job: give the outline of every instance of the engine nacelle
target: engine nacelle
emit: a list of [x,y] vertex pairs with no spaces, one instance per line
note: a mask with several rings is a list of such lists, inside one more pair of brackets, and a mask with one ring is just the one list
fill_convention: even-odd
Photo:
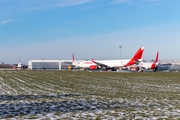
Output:
[[91,70],[96,70],[98,67],[96,65],[92,65],[88,68]]

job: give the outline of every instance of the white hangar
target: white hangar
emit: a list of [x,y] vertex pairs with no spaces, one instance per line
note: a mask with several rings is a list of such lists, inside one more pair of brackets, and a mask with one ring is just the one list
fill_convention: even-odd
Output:
[[68,69],[68,66],[72,66],[72,60],[29,60],[28,63],[28,69],[35,70],[47,70],[45,69],[52,70],[61,70]]

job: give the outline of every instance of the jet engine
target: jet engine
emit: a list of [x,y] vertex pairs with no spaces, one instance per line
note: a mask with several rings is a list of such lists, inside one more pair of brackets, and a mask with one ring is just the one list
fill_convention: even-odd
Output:
[[96,70],[98,67],[96,65],[92,65],[88,68],[91,70]]

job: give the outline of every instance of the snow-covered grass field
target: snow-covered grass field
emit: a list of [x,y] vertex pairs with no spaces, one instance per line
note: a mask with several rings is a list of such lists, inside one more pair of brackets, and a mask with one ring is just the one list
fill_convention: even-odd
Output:
[[0,71],[0,119],[6,118],[11,119],[71,119],[75,120],[86,119],[135,119],[176,119],[180,118],[180,73],[150,73],[131,73],[109,72],[98,72],[76,71]]

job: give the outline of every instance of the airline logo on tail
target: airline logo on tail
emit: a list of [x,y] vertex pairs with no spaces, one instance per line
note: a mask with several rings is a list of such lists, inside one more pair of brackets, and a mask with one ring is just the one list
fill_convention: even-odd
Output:
[[144,51],[144,47],[140,47],[138,50],[130,60],[127,64],[122,67],[128,67],[126,66],[132,65],[136,63],[136,60],[142,59],[142,56]]
[[151,69],[155,69],[159,63],[158,64],[158,60],[159,52],[157,52],[155,61],[152,63],[151,68]]

